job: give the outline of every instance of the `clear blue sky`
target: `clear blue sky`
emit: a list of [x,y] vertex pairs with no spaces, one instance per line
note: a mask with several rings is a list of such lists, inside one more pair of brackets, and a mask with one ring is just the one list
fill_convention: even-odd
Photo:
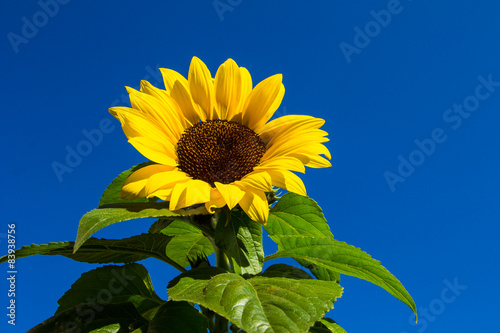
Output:
[[[17,245],[74,240],[80,216],[95,207],[103,190],[118,173],[144,160],[127,142],[118,124],[106,111],[113,105],[126,105],[124,85],[137,86],[142,78],[160,87],[158,67],[172,68],[186,75],[192,55],[201,58],[213,73],[229,56],[250,70],[255,82],[277,73],[283,73],[286,94],[279,114],[306,114],[324,118],[331,141],[327,144],[333,155],[333,168],[320,170],[308,169],[304,179],[309,195],[321,204],[335,237],[361,248],[377,259],[403,282],[419,308],[421,320],[417,326],[411,325],[411,310],[378,287],[351,277],[343,277],[344,294],[330,314],[350,333],[477,332],[500,332],[498,299],[500,196],[500,46],[499,2],[493,1],[366,0],[360,1],[278,1],[220,0],[218,13],[212,1],[4,1],[0,2],[1,63],[0,97],[2,101],[1,184],[2,223],[0,227],[0,253],[7,252],[7,223],[16,223]],[[61,258],[39,256],[19,260],[16,285],[17,323],[15,329],[6,324],[7,265],[2,265],[0,288],[0,331],[21,333],[54,314],[58,300],[81,274],[96,266]],[[121,238],[147,231],[150,220],[119,223],[97,233],[98,237]],[[166,286],[174,271],[149,259],[142,263],[149,268],[157,293],[166,299]],[[85,133],[100,130],[103,138],[87,145]],[[68,149],[83,152],[86,156],[66,162]],[[55,174],[54,162],[68,166],[67,172]]]

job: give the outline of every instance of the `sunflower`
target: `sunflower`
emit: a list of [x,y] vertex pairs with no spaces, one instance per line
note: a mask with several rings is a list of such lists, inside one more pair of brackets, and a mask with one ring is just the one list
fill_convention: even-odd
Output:
[[237,204],[254,221],[265,224],[269,213],[269,206],[265,192],[271,192],[274,186],[306,196],[305,185],[294,172],[305,172],[305,166],[319,168],[332,166],[321,154],[331,160],[330,153],[323,143],[327,141],[326,132],[320,129],[325,120],[305,115],[286,115],[269,121],[281,103],[285,91],[280,74],[269,77],[253,87],[251,76],[246,68],[238,66],[231,58],[219,67],[214,79],[204,63],[196,57],[192,58],[187,79],[177,72],[170,69],[161,68],[165,89],[156,88],[146,81],[141,81],[140,91],[127,87],[132,107],[112,107],[109,112],[118,119],[129,142],[144,156],[155,163],[139,169],[129,176],[121,189],[121,198],[128,199],[156,197],[169,202],[169,210],[176,210],[203,203],[210,213],[226,205],[232,210]]

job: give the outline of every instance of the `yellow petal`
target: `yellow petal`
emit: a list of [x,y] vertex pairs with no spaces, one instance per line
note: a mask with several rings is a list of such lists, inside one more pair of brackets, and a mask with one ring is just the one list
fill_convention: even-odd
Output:
[[266,79],[259,83],[251,92],[245,102],[242,113],[242,124],[254,130],[257,130],[257,125],[266,122],[278,108],[284,95],[284,87],[282,84],[282,74],[277,74]]
[[127,87],[131,103],[133,108],[139,110],[144,113],[146,118],[156,122],[159,127],[170,134],[178,140],[185,128],[185,122],[181,121],[179,117],[181,112],[177,104],[171,100],[169,100],[169,104],[161,103],[159,100],[148,94],[140,92],[131,88]]
[[163,77],[164,84],[165,86],[165,90],[169,93],[171,92],[173,87],[174,87],[175,82],[178,81],[187,87],[188,87],[188,83],[186,78],[184,77],[179,73],[173,70],[164,68],[160,68],[160,71]]
[[244,187],[251,187],[258,190],[265,192],[272,192],[272,180],[270,176],[267,172],[263,171],[255,171],[246,175],[240,180],[235,182],[235,184],[240,185]]
[[148,181],[145,188],[148,195],[156,192],[159,190],[173,189],[176,183],[180,183],[188,181],[193,179],[177,168],[173,168],[165,172],[160,172],[156,174],[151,176]]
[[328,139],[320,136],[313,136],[312,133],[310,137],[303,136],[299,136],[295,138],[290,138],[289,140],[285,141],[276,142],[273,146],[269,147],[262,157],[263,160],[269,159],[280,156],[285,156],[294,153],[302,151],[310,151],[310,149],[317,148],[317,144],[328,141]]
[[194,104],[186,85],[185,87],[180,81],[176,81],[174,85],[171,92],[171,97],[176,101],[180,108],[183,112],[185,117],[191,125],[198,123],[199,119],[206,121],[206,115],[197,104]]
[[253,88],[251,75],[247,69],[243,67],[240,67],[241,81],[241,102],[239,103],[243,103],[251,92]]
[[215,89],[215,95],[219,112],[220,119],[231,119],[234,114],[238,113],[238,109],[241,96],[241,90],[242,86],[241,79],[241,73],[239,68],[236,63],[232,59],[228,59],[225,63],[220,66],[216,74],[214,83]]
[[323,155],[329,159],[331,159],[331,155],[329,150],[323,144],[317,143],[311,143],[313,144],[309,144],[302,146],[293,153],[298,155],[301,154],[306,154]]
[[291,156],[280,156],[269,159],[263,160],[258,166],[254,167],[255,171],[261,170],[259,171],[270,169],[277,169],[281,170],[283,169],[305,173],[304,163],[299,159],[294,156],[290,155]]
[[147,194],[147,198],[151,198],[156,197],[164,201],[169,201],[172,191],[172,189],[162,189],[164,190],[159,190],[155,192],[148,195]]
[[273,185],[301,195],[306,196],[306,190],[304,185],[301,179],[296,175],[289,171],[283,170],[270,170],[266,172],[268,172],[272,178]]
[[200,203],[204,203],[210,201],[210,196],[211,186],[207,183],[203,181],[199,180],[190,180],[184,183],[179,183],[175,185],[172,192],[169,205],[169,210],[176,210]]
[[318,129],[326,122],[322,119],[303,115],[286,115],[273,120],[264,125],[257,133],[264,142],[269,143],[274,139],[274,141],[279,140],[282,136],[295,131],[305,131]]
[[133,147],[140,153],[145,157],[150,160],[161,164],[173,166],[177,165],[177,161],[173,158],[168,155],[165,150],[159,151],[152,148],[151,141],[146,138],[136,137],[138,138],[133,138],[128,140]]
[[205,205],[206,210],[212,214],[215,213],[215,209],[218,208],[224,207],[226,205],[226,201],[225,200],[220,193],[218,189],[214,188],[211,189],[210,197],[210,201],[206,202]]
[[206,202],[210,200],[210,195],[212,187],[207,182],[200,180],[192,180],[188,182],[187,191],[188,201],[185,207],[190,206],[194,204]]
[[230,209],[234,208],[239,202],[244,195],[245,194],[243,190],[236,186],[231,184],[223,184],[215,181],[215,185],[224,199],[229,208]]
[[268,219],[269,211],[269,207],[268,203],[267,198],[264,192],[250,188],[244,188],[245,194],[239,203],[244,212],[249,216],[252,220],[262,224],[266,224]]
[[189,88],[193,101],[201,107],[207,116],[208,119],[216,119],[220,116],[215,113],[214,88],[210,72],[205,64],[197,57],[193,57],[189,70],[188,78]]
[[167,141],[174,145],[177,141],[167,130],[166,132],[164,127],[160,125],[153,119],[149,118],[138,110],[125,107],[114,107],[109,109],[110,113],[120,121],[125,134],[129,139],[137,136],[148,137],[157,141],[162,142]]
[[150,160],[160,164],[172,166],[176,166],[177,162],[175,158],[173,158],[168,150],[155,150],[156,148],[151,142],[155,142],[147,138],[141,137],[136,137],[128,140],[128,142],[134,146],[141,154]]
[[322,130],[318,129],[312,130],[294,130],[279,136],[273,137],[269,143],[266,146],[268,149],[274,145],[279,144],[287,143],[291,141],[291,140],[295,140],[302,143],[302,145],[306,145],[310,144],[321,143],[329,141],[327,137],[328,133]]
[[167,109],[172,111],[171,115],[180,123],[183,129],[186,128],[185,114],[185,110],[181,109],[174,99],[168,94],[165,90],[157,88],[150,84],[148,81],[142,80],[141,83],[141,91],[153,97],[159,101],[164,104]]
[[292,154],[289,156],[295,156],[300,159],[304,164],[305,165],[312,168],[322,168],[331,167],[332,165],[329,161],[322,157],[317,155],[311,154]]
[[167,166],[158,164],[149,165],[139,169],[132,173],[124,182],[120,196],[124,199],[132,199],[146,197],[147,193],[145,187],[150,177],[154,176],[155,174],[165,172],[174,169],[174,167]]
[[269,108],[269,109],[265,115],[260,119],[254,127],[255,131],[259,132],[272,117],[281,104],[282,101],[285,93],[285,89],[283,83],[282,85],[281,83],[279,92],[273,103]]

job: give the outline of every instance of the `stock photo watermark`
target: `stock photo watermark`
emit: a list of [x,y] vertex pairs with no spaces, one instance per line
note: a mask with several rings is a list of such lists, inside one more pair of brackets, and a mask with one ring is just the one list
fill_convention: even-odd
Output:
[[15,326],[16,324],[16,281],[17,275],[16,256],[15,252],[16,246],[16,225],[13,221],[7,225],[7,250],[8,266],[7,275],[8,287],[7,294],[9,301],[8,300],[7,312],[8,324]]
[[29,17],[23,16],[21,19],[22,24],[18,33],[12,32],[7,33],[7,37],[13,49],[16,54],[20,52],[20,44],[29,44],[29,41],[36,37],[40,29],[44,27],[49,23],[50,19],[55,17],[59,13],[61,6],[68,4],[71,0],[39,0],[37,3],[41,10],[37,11]]
[[66,322],[64,332],[81,332],[80,327],[82,323],[87,324],[97,319],[99,313],[105,310],[105,306],[111,304],[114,296],[120,295],[123,291],[136,277],[135,275],[128,275],[126,271],[126,267],[122,266],[120,271],[114,268],[111,272],[113,278],[109,280],[107,287],[99,290],[95,295],[95,297],[87,297],[86,302],[81,304],[76,307],[76,313],[81,321],[80,323],[74,322]]
[[[84,138],[74,145],[66,145],[65,150],[66,150],[64,160],[55,160],[51,163],[51,167],[59,182],[62,183],[64,179],[63,175],[71,173],[83,162],[84,158],[89,156],[103,141],[106,134],[112,133],[116,128],[114,120],[111,116],[106,116],[99,121],[98,125],[94,128],[89,130],[84,129],[80,132]],[[164,81],[161,74],[158,70],[153,69],[150,65],[145,68],[147,74],[143,78],[143,80],[148,80],[152,79],[151,83],[154,85],[159,84]],[[127,105],[129,102],[129,97],[127,93],[122,93],[120,97],[113,100],[110,107],[119,106],[117,105],[123,104]],[[139,89],[141,87],[134,87],[135,89]],[[158,68],[159,64],[155,67]]]
[[232,11],[244,1],[242,0],[213,0],[212,4],[218,16],[220,21],[223,22],[224,20],[224,14],[227,12],[234,12]]
[[[422,165],[430,156],[434,154],[439,144],[446,142],[448,138],[445,128],[437,127],[431,131],[429,136],[421,140],[417,139],[414,140],[416,148],[406,155],[399,155],[397,159],[399,163],[395,171],[386,170],[383,175],[391,191],[395,192],[396,188],[396,184],[405,182],[415,171],[418,167]],[[481,75],[477,77],[479,83],[475,88],[473,93],[465,97],[461,103],[455,103],[452,107],[445,110],[442,116],[443,121],[454,131],[459,129],[462,125],[464,120],[469,118],[471,114],[478,110],[482,101],[486,100],[495,92],[497,87],[500,87],[500,81],[494,81],[490,73],[486,78]]]
[[[416,322],[414,314],[409,317],[408,321],[411,326],[415,327],[416,332],[423,333],[428,328],[430,324],[436,321],[439,316],[443,314],[448,306],[456,301],[457,299],[468,286],[460,284],[456,276],[452,281],[446,279],[442,282],[445,286],[441,291],[439,297],[436,298],[430,301],[426,307],[421,306],[417,307],[418,311],[418,322]],[[407,331],[402,331],[399,333],[411,333]]]
[[[400,0],[390,0],[386,3],[385,9],[373,10],[370,11],[370,15],[372,19],[360,27],[357,24],[353,29],[355,33],[351,43],[343,41],[339,43],[339,47],[349,65],[352,61],[352,56],[355,54],[359,55],[371,42],[375,38],[382,32],[383,28],[388,27],[394,17],[402,12],[404,8]],[[414,0],[407,0],[408,2],[412,2]]]

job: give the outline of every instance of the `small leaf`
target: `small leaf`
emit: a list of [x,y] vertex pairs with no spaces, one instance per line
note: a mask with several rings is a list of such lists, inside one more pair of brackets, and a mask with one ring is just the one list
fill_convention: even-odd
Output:
[[150,321],[148,333],[206,333],[208,328],[208,319],[187,302],[182,302],[168,301],[159,309],[154,318]]
[[267,257],[266,260],[285,257],[291,257],[297,260],[305,260],[319,267],[340,272],[340,273],[360,278],[373,283],[381,287],[387,291],[392,295],[406,304],[416,313],[416,307],[414,301],[398,279],[397,279],[384,267],[379,262],[363,251],[358,248],[336,240],[330,239],[307,237],[287,237],[271,236],[278,244],[278,252]]
[[286,193],[270,211],[269,218],[277,222],[266,226],[266,231],[270,234],[314,236],[324,238],[332,239],[334,238],[320,207],[313,199],[293,193]]
[[[166,255],[166,249],[172,237],[160,234],[142,234],[133,237],[122,239],[104,239],[90,238],[83,244],[77,252],[73,252],[74,242],[63,242],[38,245],[25,246],[20,249],[16,250],[16,258],[21,258],[36,255],[61,255],[76,261],[82,262],[103,264],[114,263],[130,263],[140,261],[152,257],[161,260],[170,264],[179,270],[184,271],[184,269]],[[7,255],[0,258],[0,263],[5,262],[9,259]]]
[[109,325],[99,328],[91,331],[90,333],[120,333],[120,332],[122,329],[121,325],[117,323]]
[[[315,201],[307,197],[292,193],[286,193],[271,210],[267,225],[264,227],[273,240],[279,236],[283,237],[304,236],[313,236],[319,238],[333,239],[334,238],[320,207]],[[330,268],[322,267],[316,265],[304,259],[296,259],[298,263],[304,267],[308,268],[315,277],[322,280],[340,282],[340,273]]]
[[89,308],[83,311],[80,305],[70,308],[51,317],[28,331],[28,333],[42,333],[65,332],[79,332],[83,333],[92,332],[107,332],[107,331],[99,330],[116,323],[120,329],[117,331],[109,331],[122,333],[129,332],[129,328],[133,328],[142,326],[147,322],[138,312],[132,303],[128,303],[107,304],[99,305],[99,308]]
[[[157,232],[172,238],[166,247],[165,251],[166,255],[182,267],[186,267],[190,265],[190,261],[194,261],[200,257],[207,257],[213,253],[214,249],[212,244],[208,238],[204,236],[200,230],[189,224],[180,218],[172,219],[168,224],[163,223],[163,228]],[[155,223],[158,228],[159,224]]]
[[333,333],[347,333],[343,328],[338,325],[335,321],[329,318],[324,318],[319,321]]
[[324,318],[319,321],[315,323],[315,325],[310,328],[309,333],[347,333],[343,328],[338,325],[335,321],[329,318]]
[[228,273],[218,268],[208,267],[193,270],[182,274],[170,282],[168,288],[169,295],[172,300],[193,302],[209,309],[226,318],[235,325],[245,331],[255,333],[264,333],[285,332],[300,333],[305,332],[329,310],[333,307],[333,303],[342,294],[342,288],[335,282],[310,279],[301,280],[284,278],[257,276],[245,280],[242,276],[232,273]]
[[131,264],[123,266],[104,266],[84,273],[58,301],[59,307],[55,313],[58,314],[71,308],[79,305],[79,313],[87,312],[91,313],[101,308],[106,304],[111,304],[128,302],[132,303],[140,314],[145,318],[149,320],[153,317],[157,310],[166,302],[158,297],[153,288],[148,272],[142,265],[136,264]]
[[137,165],[128,170],[121,173],[113,180],[103,193],[99,203],[99,207],[108,204],[122,203],[139,202],[151,202],[159,200],[156,198],[146,199],[148,198],[141,198],[130,200],[126,199],[122,199],[120,196],[122,186],[126,179],[134,172],[146,166],[151,165],[156,163],[153,162],[145,162]]
[[93,210],[84,215],[80,221],[75,244],[75,251],[92,235],[99,230],[105,227],[115,223],[133,219],[146,218],[155,218],[176,216],[194,214],[201,214],[206,213],[206,209],[195,209],[173,212],[168,209],[169,204],[165,202],[160,202],[156,203],[135,203],[108,205],[98,209]]
[[264,254],[262,242],[262,226],[251,220],[242,210],[233,210],[231,213],[231,221],[226,226],[227,216],[226,211],[221,211],[219,220],[215,232],[215,244],[227,255],[231,262],[236,274],[257,274],[261,272],[263,263]]

